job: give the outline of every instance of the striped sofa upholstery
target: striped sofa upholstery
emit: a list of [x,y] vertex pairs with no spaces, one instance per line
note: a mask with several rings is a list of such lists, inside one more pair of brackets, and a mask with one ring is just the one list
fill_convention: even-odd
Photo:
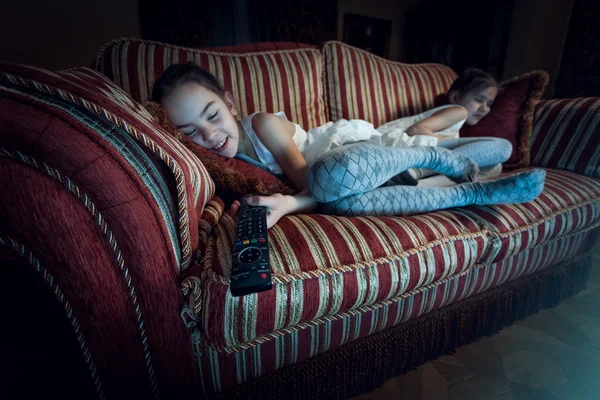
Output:
[[532,165],[536,166],[563,169],[596,178],[600,178],[600,148],[597,144],[600,140],[600,98],[577,98],[545,101],[540,101],[536,108],[534,123],[531,140]]
[[153,83],[169,65],[177,63],[196,62],[220,78],[226,90],[231,92],[242,115],[248,115],[256,111],[271,112],[283,111],[290,120],[299,124],[307,130],[321,125],[327,122],[322,91],[322,81],[323,77],[321,52],[314,48],[302,48],[274,51],[265,51],[250,53],[228,53],[211,50],[192,49],[135,39],[118,39],[107,44],[100,50],[95,61],[95,68],[111,79],[132,96],[136,101],[143,103],[149,100]]
[[[445,66],[394,64],[335,41],[317,48],[235,53],[188,49],[135,39],[118,39],[101,48],[95,67],[109,78],[85,68],[54,73],[30,67],[0,64],[0,105],[12,111],[0,116],[0,187],[10,188],[11,196],[0,196],[0,261],[15,256],[41,274],[70,321],[98,398],[193,398],[211,396],[280,371],[286,378],[269,394],[294,393],[298,387],[338,380],[332,371],[297,382],[287,367],[310,361],[436,314],[511,284],[542,274],[586,251],[600,224],[600,181],[598,177],[598,99],[556,100],[538,104],[532,140],[533,164],[547,168],[547,184],[540,198],[525,204],[458,208],[408,217],[372,217],[346,218],[314,214],[286,215],[269,233],[274,287],[271,291],[235,298],[228,292],[234,223],[201,163],[153,122],[139,102],[146,100],[153,80],[172,62],[196,61],[224,77],[226,87],[233,91],[243,112],[284,110],[289,118],[309,128],[337,118],[363,118],[377,124],[427,109],[450,84],[456,74]],[[410,364],[431,356],[428,348],[444,341],[428,332],[412,331],[404,341],[411,354],[375,353],[383,365]],[[460,326],[476,319],[499,319],[506,302],[496,308],[468,317],[471,309],[466,305],[460,317],[439,328],[446,337],[476,329],[479,336],[491,332],[480,327]],[[362,368],[377,371],[377,376],[350,368],[345,383],[369,379],[372,385],[390,374],[373,361]],[[366,354],[356,354],[337,361],[349,365]],[[521,299],[515,295],[510,313],[517,313]],[[377,339],[377,349],[387,348],[384,339]],[[574,143],[565,139],[571,135],[580,139]]]
[[[182,370],[194,370],[193,357],[189,351],[190,334],[181,323],[179,312],[183,304],[179,284],[181,274],[188,269],[198,250],[198,218],[214,191],[214,186],[204,167],[190,151],[164,131],[143,108],[105,77],[93,70],[82,68],[56,73],[8,63],[0,63],[0,185],[0,261],[16,258],[29,265],[50,288],[64,310],[85,360],[98,398],[151,397],[161,391],[165,397],[172,398],[198,384],[194,377],[184,379],[169,364],[175,358]],[[159,388],[157,381],[178,381],[180,385]]]
[[456,77],[456,73],[448,67],[438,64],[405,64],[386,60],[367,52],[340,42],[332,41],[324,44],[322,48],[325,64],[325,90],[326,100],[329,111],[329,119],[335,121],[341,119],[359,119],[366,120],[377,126],[395,119],[418,114],[434,107],[434,102],[437,96],[446,92]]
[[274,288],[270,291],[235,299],[228,292],[231,263],[230,244],[234,234],[234,220],[225,214],[219,218],[206,244],[205,256],[188,273],[184,283],[186,287],[200,286],[199,297],[190,296],[197,313],[197,326],[202,327],[203,343],[196,348],[205,389],[218,392],[335,348],[341,345],[420,316],[457,301],[569,259],[583,251],[592,233],[600,224],[600,181],[565,171],[548,170],[546,187],[542,195],[532,203],[454,209],[410,217],[372,217],[350,218],[310,215],[285,216],[270,232],[270,257],[272,264]]

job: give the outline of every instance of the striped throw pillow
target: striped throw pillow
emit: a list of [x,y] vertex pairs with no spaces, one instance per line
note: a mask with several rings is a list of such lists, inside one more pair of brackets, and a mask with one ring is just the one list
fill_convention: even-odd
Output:
[[451,68],[438,64],[406,64],[389,61],[364,51],[336,41],[324,43],[323,50],[325,61],[326,83],[326,102],[329,109],[331,120],[346,119],[362,119],[371,122],[376,126],[403,117],[414,115],[434,107],[434,101],[437,96],[446,92],[456,77],[456,73]]
[[285,112],[288,119],[299,124],[307,130],[327,122],[323,98],[322,81],[322,57],[319,50],[309,48],[248,53],[226,53],[180,47],[151,41],[124,38],[111,41],[101,48],[95,61],[95,69],[103,73],[140,103],[150,100],[153,83],[169,65],[193,61],[214,74],[233,95],[237,106],[243,116],[256,112]]

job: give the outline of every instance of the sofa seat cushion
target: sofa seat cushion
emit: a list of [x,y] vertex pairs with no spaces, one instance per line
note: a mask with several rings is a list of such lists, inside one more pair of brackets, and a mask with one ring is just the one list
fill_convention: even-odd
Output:
[[229,288],[234,220],[227,214],[221,215],[207,240],[200,263],[190,269],[184,287],[197,278],[201,295],[190,309],[199,308],[199,323],[212,344],[221,347],[237,346],[261,336],[319,318],[335,315],[390,299],[445,278],[473,268],[488,247],[489,238],[470,217],[452,210],[411,217],[376,217],[348,218],[319,215],[296,215],[283,217],[269,232],[273,290],[241,297],[232,297]]
[[[221,349],[232,349],[293,327],[383,303],[439,283],[454,276],[459,276],[476,267],[500,262],[526,250],[557,239],[589,230],[598,225],[598,207],[600,199],[600,181],[560,171],[548,170],[548,184],[540,198],[528,204],[461,208],[408,217],[371,217],[349,218],[320,215],[297,215],[284,217],[269,233],[270,253],[273,275],[273,290],[242,297],[231,297],[229,286],[234,220],[228,215],[213,211],[216,224],[207,237],[205,252],[198,265],[191,268],[185,282],[197,281],[196,299],[191,303],[197,310],[198,322],[211,345]],[[511,273],[523,273],[515,268]]]
[[225,89],[233,94],[237,108],[243,116],[258,112],[284,112],[289,120],[299,124],[307,130],[321,125],[327,122],[323,92],[323,72],[321,52],[315,48],[304,48],[246,53],[228,53],[216,51],[187,48],[150,41],[123,38],[108,42],[99,52],[93,67],[107,76],[139,102],[144,103],[150,99],[152,86],[169,65],[179,63],[195,62],[215,75],[222,83]]
[[[204,340],[198,341],[194,348],[204,388],[209,392],[219,392],[336,349],[347,344],[403,324],[439,309],[479,295],[501,285],[508,285],[518,279],[520,287],[525,280],[532,283],[524,290],[513,291],[510,287],[490,293],[493,303],[482,307],[475,307],[481,297],[430,316],[436,321],[434,327],[426,325],[422,319],[404,327],[407,337],[390,339],[399,341],[402,348],[391,354],[373,356],[365,365],[381,367],[382,360],[387,359],[389,365],[420,363],[417,359],[430,357],[434,348],[453,350],[442,346],[449,342],[459,345],[476,331],[479,335],[492,331],[502,318],[519,319],[538,308],[540,297],[544,298],[544,304],[552,305],[557,298],[557,294],[573,284],[576,288],[587,272],[579,265],[571,266],[554,279],[561,281],[556,285],[542,277],[533,277],[529,280],[528,275],[543,275],[546,269],[560,263],[575,259],[585,251],[586,243],[599,231],[595,230],[569,235],[532,248],[494,264],[481,264],[461,274],[443,279],[438,282],[377,304],[361,307],[347,312],[320,318],[259,337],[240,346],[229,348],[219,348]],[[418,348],[409,348],[415,341],[410,335],[425,335]],[[380,339],[366,352],[372,356],[373,350],[391,337],[384,340]],[[464,333],[457,336],[447,334],[456,329]],[[321,382],[326,385],[330,376],[323,376]],[[312,377],[309,383],[317,384]],[[458,315],[449,310],[459,310]],[[568,277],[561,276],[568,273],[572,275]]]
[[476,206],[464,208],[460,212],[472,219],[478,221],[482,228],[488,231],[497,238],[496,246],[486,253],[486,259],[481,261],[488,263],[499,262],[506,258],[538,245],[572,233],[587,230],[600,224],[600,180],[583,176],[572,172],[552,169],[546,169],[547,175],[544,189],[541,195],[532,202],[521,204],[482,206]]

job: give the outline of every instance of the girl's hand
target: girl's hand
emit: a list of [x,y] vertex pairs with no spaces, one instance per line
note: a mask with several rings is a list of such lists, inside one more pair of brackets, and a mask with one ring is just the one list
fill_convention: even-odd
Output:
[[273,226],[278,222],[280,218],[289,213],[288,203],[286,202],[286,198],[291,197],[280,194],[274,194],[270,196],[253,196],[247,199],[248,203],[253,206],[265,206],[269,208],[269,213],[267,216],[267,229],[269,229]]
[[[317,207],[317,202],[304,191],[294,196],[276,194],[269,196],[253,196],[247,199],[248,203],[254,206],[264,206],[268,207],[270,212],[267,216],[267,230],[275,225],[282,216],[293,213],[309,213],[314,211]],[[231,207],[231,216],[234,218],[240,206],[240,201],[234,201]]]
[[[281,217],[289,213],[288,203],[285,199],[292,196],[285,196],[281,194],[275,194],[270,196],[252,196],[247,199],[248,204],[255,206],[265,206],[269,208],[269,213],[267,216],[267,229],[268,229],[275,225]],[[231,212],[232,217],[235,217],[240,207],[240,202],[236,200],[232,203]]]

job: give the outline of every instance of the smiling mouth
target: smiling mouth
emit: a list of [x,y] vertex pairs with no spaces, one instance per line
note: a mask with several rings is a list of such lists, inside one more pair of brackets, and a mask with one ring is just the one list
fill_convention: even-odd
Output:
[[228,138],[226,138],[216,146],[211,149],[212,150],[218,152],[225,150],[227,148]]

